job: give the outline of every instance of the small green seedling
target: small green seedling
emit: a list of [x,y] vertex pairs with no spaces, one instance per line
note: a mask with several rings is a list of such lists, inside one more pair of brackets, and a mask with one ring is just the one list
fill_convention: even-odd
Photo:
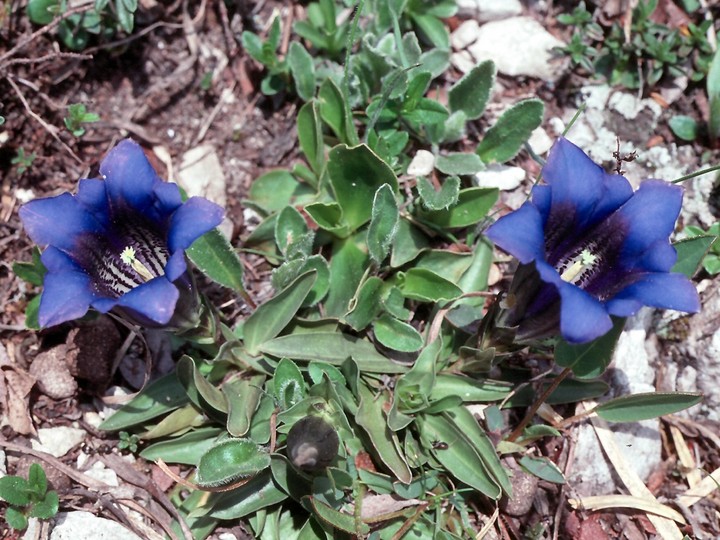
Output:
[[98,114],[89,112],[88,113],[85,104],[79,103],[69,105],[68,110],[68,116],[64,118],[64,122],[67,129],[76,137],[81,137],[85,134],[86,130],[83,124],[97,122],[100,118]]
[[140,441],[140,437],[135,434],[130,434],[125,431],[120,431],[119,436],[118,449],[123,450],[127,450],[132,453],[136,453],[138,449],[138,445]]
[[18,166],[17,167],[18,174],[22,174],[29,169],[36,158],[36,154],[34,153],[26,154],[24,149],[25,148],[21,147],[17,149],[17,153],[15,157],[11,159],[11,163]]
[[17,530],[22,530],[28,527],[28,518],[33,517],[41,519],[48,519],[54,516],[58,511],[59,501],[57,491],[47,491],[47,477],[42,467],[34,462],[30,467],[27,480],[18,476],[7,476],[0,478],[0,498],[9,504],[5,512],[5,520],[10,527]]
[[688,226],[685,230],[688,235],[692,237],[696,236],[709,235],[717,237],[711,245],[707,253],[702,261],[702,266],[708,274],[713,275],[720,273],[720,244],[717,240],[718,235],[720,235],[720,222],[714,224],[706,231],[699,227],[693,226]]

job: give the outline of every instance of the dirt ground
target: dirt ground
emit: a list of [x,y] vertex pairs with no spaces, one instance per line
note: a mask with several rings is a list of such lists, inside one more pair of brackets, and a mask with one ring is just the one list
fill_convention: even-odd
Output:
[[[25,329],[24,316],[27,303],[37,291],[13,274],[12,262],[31,260],[32,243],[22,229],[16,210],[26,199],[73,191],[79,178],[95,176],[101,158],[119,139],[129,136],[142,144],[162,177],[174,178],[182,153],[201,143],[213,146],[222,164],[226,182],[227,214],[233,224],[233,243],[238,247],[248,232],[242,201],[253,179],[272,167],[289,166],[299,157],[294,119],[300,102],[284,94],[270,98],[258,93],[262,70],[240,47],[238,38],[243,29],[263,34],[265,21],[284,4],[265,0],[145,2],[153,9],[143,9],[132,35],[109,44],[93,45],[81,52],[70,53],[57,43],[54,33],[30,24],[18,0],[6,3],[0,17],[0,113],[6,120],[0,128],[0,306],[0,395],[6,396],[0,406],[13,412],[12,422],[0,428],[0,439],[11,453],[14,446],[26,447],[35,429],[78,423],[86,432],[85,440],[50,468],[54,487],[61,492],[61,508],[86,509],[111,518],[109,501],[100,501],[68,476],[81,452],[106,462],[138,496],[155,497],[173,484],[155,465],[139,461],[133,468],[118,460],[115,435],[99,432],[84,420],[84,414],[103,408],[98,399],[111,384],[128,385],[129,375],[112,371],[113,347],[100,339],[92,365],[78,366],[79,382],[77,392],[70,398],[53,399],[39,390],[28,372],[39,354],[68,339],[69,326],[37,332]],[[648,538],[655,530],[647,520],[600,512],[580,519],[571,511],[566,532],[568,538],[587,539],[619,538],[623,529],[639,534],[625,538]],[[518,95],[538,95],[546,104],[547,117],[562,109],[585,79],[570,74],[553,86],[529,79],[503,79],[508,102]],[[81,138],[74,138],[62,125],[68,104],[82,102],[101,116]],[[260,301],[267,295],[270,267],[251,255],[245,256],[249,294]],[[232,299],[228,292],[205,282],[204,287],[229,321],[248,313],[247,308]],[[708,113],[703,91],[694,89],[673,105],[677,111],[701,118]],[[653,478],[655,493],[674,492],[674,479],[667,474],[678,458],[668,443],[664,469]],[[37,157],[22,174],[11,161],[20,147]],[[304,15],[302,4],[281,11],[287,23]],[[552,32],[566,32],[548,14],[537,14]],[[137,472],[148,473],[155,482],[152,487],[137,480]],[[9,473],[21,474],[29,465],[23,457]],[[0,523],[0,538],[14,538],[14,532]],[[555,515],[561,500],[549,500],[548,515]],[[240,539],[249,535],[240,524],[231,531]],[[713,447],[700,445],[695,451],[710,454]],[[657,135],[672,140],[668,128]],[[12,399],[27,405],[9,408]],[[520,538],[508,524],[509,537]],[[681,426],[687,435],[698,433]],[[211,77],[209,89],[202,83]]]

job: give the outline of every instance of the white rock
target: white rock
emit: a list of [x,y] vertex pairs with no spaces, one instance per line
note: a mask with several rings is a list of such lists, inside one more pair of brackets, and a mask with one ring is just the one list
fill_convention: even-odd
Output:
[[435,160],[434,154],[426,150],[418,150],[408,167],[407,172],[408,175],[416,177],[429,175],[433,171]]
[[[100,417],[106,420],[114,414],[117,410],[121,408],[124,402],[110,403],[96,398],[95,403]],[[105,397],[110,397],[115,398],[127,396],[131,393],[129,390],[119,386],[110,386],[105,393]],[[126,400],[129,401],[130,397]]]
[[538,155],[542,155],[549,151],[552,146],[554,141],[542,127],[537,127],[531,134],[530,138],[528,139],[528,143],[533,150]]
[[453,66],[457,69],[464,74],[469,72],[478,64],[472,56],[466,49],[461,51],[452,53],[450,56],[450,61]]
[[118,475],[112,469],[108,469],[102,461],[97,461],[87,470],[83,473],[112,487],[119,487]]
[[564,43],[546,31],[540,23],[529,17],[514,17],[508,19],[486,23],[479,28],[477,41],[467,48],[478,63],[489,59],[494,61],[499,72],[512,76],[529,76],[547,80],[554,80],[559,77],[567,65],[567,61],[553,56],[551,49],[565,45]]
[[0,449],[0,478],[6,475],[7,475],[7,470],[6,455],[4,451],[5,450]]
[[55,526],[50,535],[50,540],[142,540],[139,536],[115,521],[98,517],[88,512],[78,511],[77,512],[59,513],[55,519]]
[[28,520],[28,526],[23,535],[21,540],[34,540],[42,538],[42,534],[43,522],[37,518],[31,517]]
[[634,120],[642,110],[649,109],[657,119],[662,112],[662,108],[655,100],[649,99],[639,99],[636,95],[623,92],[615,92],[610,97],[608,101],[608,107],[618,112],[625,118],[629,120]]
[[457,50],[461,50],[465,48],[476,40],[480,27],[479,23],[475,19],[470,19],[463,22],[450,36],[450,41],[453,48]]
[[518,187],[525,178],[526,173],[523,168],[497,164],[488,166],[488,168],[475,174],[475,182],[478,187],[495,188],[502,190],[512,190]]
[[522,14],[522,6],[519,0],[457,0],[458,8],[458,16],[476,17],[481,21],[490,21],[504,19]]
[[83,430],[67,426],[60,426],[51,428],[41,428],[37,430],[37,439],[32,439],[31,444],[32,448],[39,451],[45,452],[59,458],[65,455],[70,449],[79,444],[84,440],[86,432]]
[[182,157],[180,168],[178,172],[179,183],[187,192],[188,196],[202,196],[223,207],[226,207],[226,183],[223,169],[214,147],[208,144],[204,144],[187,151]]
[[[656,391],[653,385],[655,374],[650,364],[650,357],[645,347],[647,331],[652,321],[652,310],[645,308],[627,321],[626,328],[618,342],[610,369],[612,387],[614,397],[635,393]],[[614,470],[605,457],[592,427],[584,424],[576,430],[575,464],[568,478],[568,484],[582,496],[611,494],[618,483]],[[633,459],[628,459],[629,464],[643,481],[660,465],[662,446],[659,429],[659,420],[654,419],[641,422],[610,424],[618,447],[631,453]]]
[[30,189],[19,188],[15,190],[15,196],[20,203],[24,204],[35,198],[34,192]]

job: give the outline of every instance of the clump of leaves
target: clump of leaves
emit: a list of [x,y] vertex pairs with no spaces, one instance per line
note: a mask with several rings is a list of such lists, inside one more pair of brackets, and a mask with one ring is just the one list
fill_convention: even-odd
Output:
[[29,154],[25,154],[25,150],[23,147],[19,147],[16,153],[16,156],[11,159],[11,164],[17,165],[17,170],[18,174],[22,174],[31,167],[36,158],[36,153],[33,152]]
[[0,498],[9,504],[5,512],[5,520],[10,527],[17,530],[22,530],[28,527],[28,518],[33,517],[41,519],[49,519],[57,513],[59,505],[59,499],[56,491],[47,489],[47,477],[42,467],[38,463],[34,463],[30,466],[27,479],[17,476],[5,476],[0,479]]
[[699,81],[706,77],[714,51],[706,36],[712,22],[704,19],[697,23],[690,22],[683,31],[653,22],[651,17],[658,4],[658,0],[641,0],[633,11],[629,41],[620,22],[615,22],[608,27],[599,24],[583,2],[570,13],[558,15],[558,22],[575,28],[568,45],[558,50],[570,57],[573,64],[579,66],[594,76],[598,74],[607,79],[610,84],[623,86],[630,89],[646,89],[654,86],[664,77],[681,77],[689,74],[690,80]]
[[131,434],[125,431],[120,431],[119,434],[118,450],[127,450],[133,454],[138,451],[138,446],[141,440],[137,434]]
[[68,116],[64,118],[64,122],[67,129],[76,137],[82,137],[86,131],[84,124],[96,122],[100,119],[99,114],[88,112],[86,106],[81,103],[68,105]]
[[[63,19],[57,27],[57,33],[65,46],[73,50],[81,50],[87,47],[92,35],[98,36],[103,39],[111,39],[118,31],[123,31],[128,34],[132,33],[134,26],[134,15],[137,8],[137,0],[102,0],[94,0],[93,6]],[[35,24],[48,25],[57,15],[65,13],[72,7],[72,3],[65,0],[29,0],[27,7],[27,13],[30,20]]]

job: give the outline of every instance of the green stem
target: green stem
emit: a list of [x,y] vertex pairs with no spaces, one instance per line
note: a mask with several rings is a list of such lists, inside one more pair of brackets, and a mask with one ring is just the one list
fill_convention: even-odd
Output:
[[675,184],[712,172],[720,170],[720,164],[712,167],[695,172],[681,177],[677,179],[672,181],[671,183]]

